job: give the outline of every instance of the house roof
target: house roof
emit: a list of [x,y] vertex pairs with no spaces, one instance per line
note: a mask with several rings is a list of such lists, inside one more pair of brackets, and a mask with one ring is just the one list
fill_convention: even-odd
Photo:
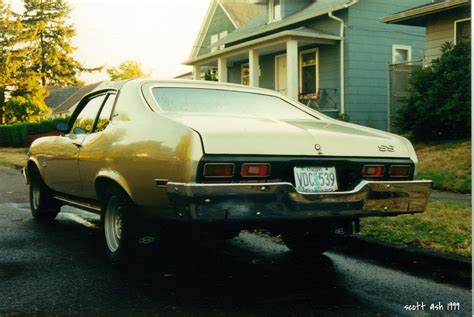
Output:
[[218,1],[225,12],[232,21],[237,28],[242,26],[260,14],[265,11],[265,6],[255,5],[251,5],[249,0],[220,0]]
[[97,82],[99,83],[90,84],[82,87],[78,87],[79,89],[68,98],[55,109],[54,108],[53,114],[67,113],[68,112],[86,95],[91,92],[105,82]]
[[470,6],[470,0],[437,0],[424,5],[423,5],[412,8],[383,17],[379,19],[380,22],[392,24],[399,24],[417,26],[425,26],[428,19],[434,14],[454,9],[465,6]]
[[206,14],[197,36],[190,54],[190,58],[197,56],[198,52],[207,33],[211,22],[218,6],[222,9],[233,25],[237,29],[251,20],[256,16],[264,12],[264,6],[251,5],[249,0],[211,0]]
[[329,12],[344,9],[355,3],[355,1],[349,0],[319,0],[310,4],[305,8],[276,22],[268,23],[266,12],[263,12],[257,16],[248,23],[214,44],[215,45],[230,44],[228,43],[244,41],[249,38],[258,36],[266,33],[273,32],[290,25],[294,24],[313,18],[328,14]]
[[80,87],[75,86],[73,87],[52,87],[48,89],[48,95],[45,99],[45,102],[50,108],[55,109],[71,96],[73,94],[78,91]]
[[188,71],[190,72],[183,73],[174,77],[174,78],[178,79],[182,79],[191,78],[193,77],[193,73],[192,71]]
[[267,35],[228,47],[223,49],[199,56],[184,63],[191,65],[195,63],[214,59],[220,55],[232,52],[237,52],[250,47],[266,43],[281,41],[287,38],[297,38],[301,40],[310,40],[313,42],[328,44],[335,44],[337,40],[341,40],[340,36],[311,29],[304,27],[301,27],[290,30],[286,30]]

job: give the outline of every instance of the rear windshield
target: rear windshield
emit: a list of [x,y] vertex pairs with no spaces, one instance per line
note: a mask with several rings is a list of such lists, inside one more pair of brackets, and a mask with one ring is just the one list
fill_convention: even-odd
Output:
[[294,106],[278,97],[246,92],[210,89],[186,88],[162,88],[152,88],[153,95],[160,107],[167,112],[218,113],[252,115],[281,119],[313,119],[316,118],[300,110]]

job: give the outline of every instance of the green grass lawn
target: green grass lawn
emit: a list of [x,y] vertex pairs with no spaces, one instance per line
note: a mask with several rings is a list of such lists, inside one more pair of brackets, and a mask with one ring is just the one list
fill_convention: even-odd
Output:
[[433,180],[433,185],[435,189],[462,193],[471,193],[471,140],[465,140],[463,141],[453,141],[440,143],[426,144],[415,144],[415,148],[419,161],[419,171],[417,177],[419,179],[429,179]]
[[412,246],[440,252],[458,255],[466,257],[470,257],[472,253],[471,220],[471,207],[469,204],[430,200],[426,211],[420,214],[381,218],[369,218],[361,219],[361,235],[377,239],[398,245]]

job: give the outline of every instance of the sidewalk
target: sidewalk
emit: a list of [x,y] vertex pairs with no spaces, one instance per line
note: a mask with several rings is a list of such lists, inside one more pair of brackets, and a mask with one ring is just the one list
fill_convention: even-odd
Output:
[[456,202],[472,204],[472,195],[470,194],[462,194],[450,192],[436,191],[437,190],[433,191],[430,198],[436,200],[442,200],[452,202]]
[[404,270],[420,276],[425,276],[441,283],[455,284],[468,289],[471,287],[472,273],[472,262],[470,258],[430,251],[416,247],[400,246],[384,242],[379,240],[361,236],[356,234],[352,236],[340,238],[340,244],[332,251],[344,255],[353,256],[359,258],[363,258],[370,262],[381,263],[379,264],[399,270]]

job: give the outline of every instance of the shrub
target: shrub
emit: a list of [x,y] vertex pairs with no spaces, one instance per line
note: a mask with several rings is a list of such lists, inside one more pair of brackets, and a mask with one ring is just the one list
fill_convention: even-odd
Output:
[[409,95],[399,112],[396,122],[401,131],[411,133],[414,139],[421,140],[455,139],[469,137],[471,129],[471,101],[470,82],[471,70],[470,43],[461,43],[455,46],[450,43],[445,43],[442,49],[443,54],[429,66],[414,72],[411,77]]
[[37,122],[45,119],[49,115],[51,111],[44,102],[28,95],[23,96],[16,96],[12,97],[7,101],[6,106],[5,116],[8,123],[27,122]]
[[59,118],[57,119],[47,120],[35,123],[20,123],[9,125],[4,126],[0,126],[0,147],[25,147],[27,144],[27,138],[29,135],[38,134],[54,131],[55,127],[58,122],[67,122],[67,119]]

